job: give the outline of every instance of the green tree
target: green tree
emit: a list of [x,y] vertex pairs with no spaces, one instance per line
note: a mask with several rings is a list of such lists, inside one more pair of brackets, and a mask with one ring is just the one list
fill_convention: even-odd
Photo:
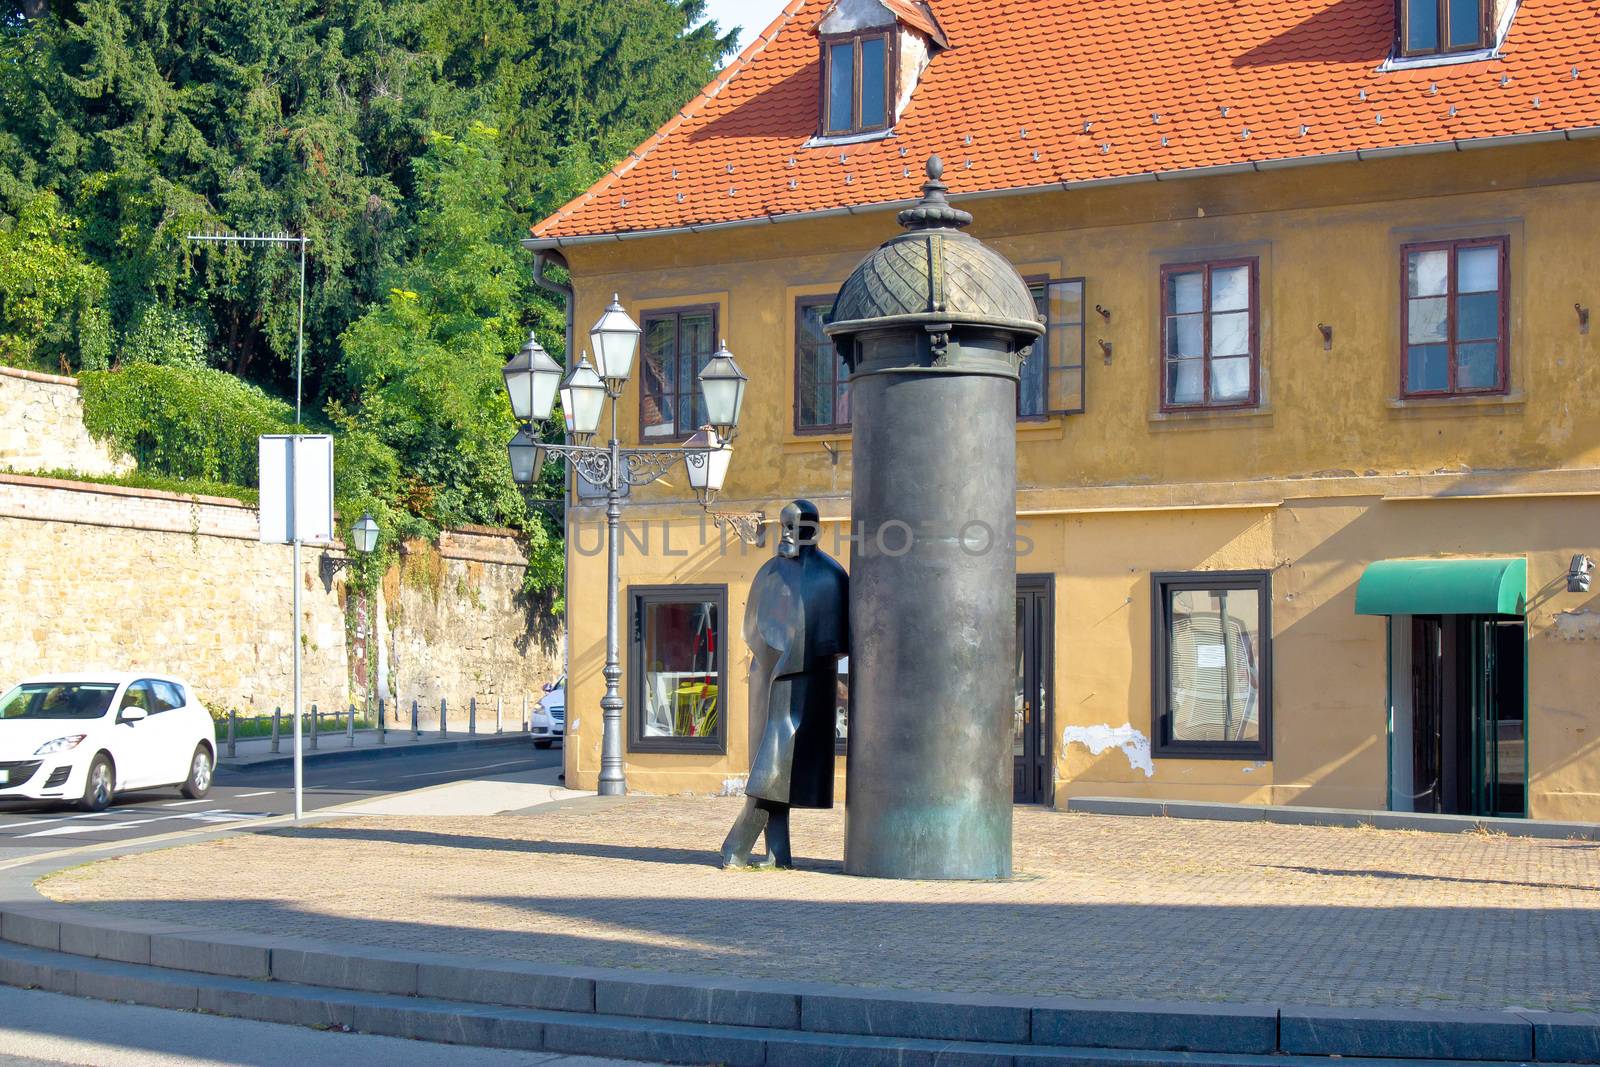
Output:
[[0,362],[65,372],[105,367],[110,347],[110,331],[103,303],[107,287],[106,271],[84,259],[77,245],[77,220],[63,214],[55,196],[47,192],[33,195],[8,226],[0,222]]

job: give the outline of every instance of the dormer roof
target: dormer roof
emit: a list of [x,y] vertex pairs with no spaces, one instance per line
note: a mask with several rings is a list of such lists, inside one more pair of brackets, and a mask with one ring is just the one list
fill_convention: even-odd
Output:
[[952,47],[935,53],[889,136],[861,144],[808,146],[818,126],[820,61],[816,30],[830,3],[796,0],[698,97],[594,186],[535,227],[533,247],[904,206],[918,182],[922,159],[942,155],[953,197],[1256,169],[1538,139],[1565,139],[1600,134],[1600,23],[1589,0],[1523,0],[1494,58],[1421,69],[1384,69],[1395,41],[1395,0],[1006,0],[934,0],[933,10]]
[[[877,7],[893,20],[926,35],[941,48],[949,46],[949,42],[935,17],[929,4],[910,0],[834,0],[823,12],[817,24],[817,31],[825,33],[831,31],[830,20],[842,14],[847,14],[849,8]],[[873,24],[886,25],[888,19]]]

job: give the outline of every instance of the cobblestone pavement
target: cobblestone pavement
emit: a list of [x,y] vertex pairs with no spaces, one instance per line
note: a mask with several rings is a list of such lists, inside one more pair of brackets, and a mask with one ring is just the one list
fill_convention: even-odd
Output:
[[898,882],[841,875],[842,812],[796,811],[793,822],[798,871],[723,872],[714,866],[716,850],[739,805],[736,800],[632,798],[583,800],[535,814],[475,818],[370,818],[255,834],[107,861],[63,872],[40,884],[46,895],[126,915],[380,945],[586,965],[954,991],[1098,997],[1435,1008],[1462,1006],[1600,1010],[1600,847],[1591,842],[1074,815],[1029,808],[1016,812],[1016,879],[981,883]]

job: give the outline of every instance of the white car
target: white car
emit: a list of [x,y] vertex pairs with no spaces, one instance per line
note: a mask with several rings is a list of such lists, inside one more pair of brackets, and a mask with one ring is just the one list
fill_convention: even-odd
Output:
[[104,810],[119,792],[176,786],[190,799],[201,799],[210,788],[216,756],[215,728],[210,714],[185,683],[171,677],[127,673],[48,676],[22,682],[0,696],[0,800],[75,801],[86,811]]
[[564,738],[565,722],[565,675],[557,680],[544,686],[545,695],[534,708],[530,714],[529,730],[534,739],[535,747],[545,749],[551,748],[555,741]]

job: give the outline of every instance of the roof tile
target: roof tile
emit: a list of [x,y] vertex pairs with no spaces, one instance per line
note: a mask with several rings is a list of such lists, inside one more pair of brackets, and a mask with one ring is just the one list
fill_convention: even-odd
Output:
[[1380,72],[1392,44],[1394,0],[934,0],[930,7],[952,46],[936,53],[890,138],[844,146],[807,146],[817,127],[819,48],[813,29],[829,5],[823,0],[795,0],[694,100],[594,186],[533,228],[535,237],[561,239],[707,224],[897,201],[910,197],[921,159],[937,151],[951,163],[946,179],[957,194],[1600,125],[1600,77],[1586,76],[1586,56],[1600,51],[1600,23],[1589,0],[1523,0],[1497,59],[1418,69]]

